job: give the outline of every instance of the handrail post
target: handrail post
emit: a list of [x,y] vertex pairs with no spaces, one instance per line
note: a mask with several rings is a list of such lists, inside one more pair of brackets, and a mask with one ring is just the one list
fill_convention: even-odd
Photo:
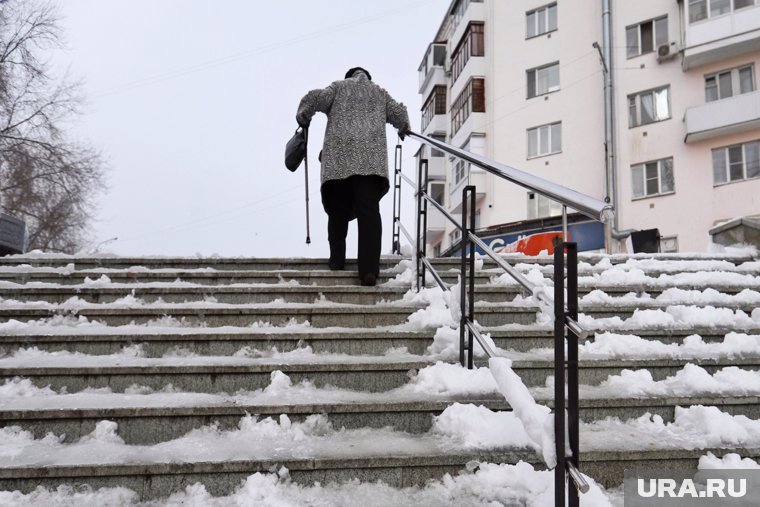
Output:
[[[428,207],[428,199],[422,198],[422,235],[421,244],[423,257],[427,259],[427,241]],[[422,166],[423,186],[423,191],[427,196],[429,175],[428,172],[428,159],[421,159]],[[426,285],[426,274],[427,268],[425,264],[422,273],[422,283],[423,289]]]
[[554,373],[554,423],[557,464],[555,470],[555,506],[565,506],[566,468],[565,445],[566,440],[565,431],[565,356],[564,352],[565,332],[564,259],[563,242],[557,239],[554,243]]
[[[474,234],[476,226],[475,219],[476,219],[475,206],[476,190],[474,185],[468,185],[465,190],[469,195],[469,226],[467,229],[466,237],[469,248],[469,285],[468,314],[468,320],[474,325],[475,316],[474,309],[475,297],[474,293],[475,287],[475,244],[470,239],[470,234]],[[468,369],[473,369],[474,353],[473,349],[474,345],[474,339],[472,331],[468,328]]]
[[424,245],[421,245],[423,221],[422,219],[423,213],[423,190],[425,183],[423,180],[423,164],[427,165],[427,159],[420,158],[418,166],[417,202],[417,228],[415,237],[416,275],[417,293],[425,286],[425,267],[422,261]]
[[468,187],[462,190],[462,200],[461,211],[462,215],[461,224],[461,233],[460,244],[461,250],[460,259],[461,263],[460,268],[460,362],[461,366],[465,367],[465,351],[466,347],[465,334],[467,331],[467,314],[468,310],[467,303],[467,241],[468,229],[467,225],[468,209],[467,191]]
[[[568,395],[568,438],[571,454],[568,460],[575,468],[579,470],[579,387],[578,370],[579,366],[578,355],[578,337],[573,330],[568,328],[567,341],[567,373]],[[574,242],[565,242],[564,246],[567,250],[567,316],[577,321],[578,317],[578,275],[577,271],[578,257],[578,245]],[[574,480],[569,482],[568,507],[579,507],[579,499],[578,486]]]
[[400,238],[400,225],[401,203],[401,184],[402,146],[400,143],[395,146],[394,172],[393,214],[392,237],[392,253],[398,255],[401,253]]

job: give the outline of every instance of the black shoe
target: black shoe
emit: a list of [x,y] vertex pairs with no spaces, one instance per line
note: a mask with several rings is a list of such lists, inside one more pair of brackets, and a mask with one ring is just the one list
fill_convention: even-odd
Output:
[[343,263],[339,263],[335,261],[329,261],[328,264],[330,270],[333,271],[339,271],[344,270],[344,265]]
[[375,286],[376,284],[376,276],[372,273],[368,273],[362,276],[361,277],[361,285],[364,286]]

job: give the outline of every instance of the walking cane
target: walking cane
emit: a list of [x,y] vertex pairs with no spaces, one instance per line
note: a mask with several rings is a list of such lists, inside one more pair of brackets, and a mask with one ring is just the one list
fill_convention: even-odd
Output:
[[304,138],[306,146],[306,152],[304,158],[305,172],[305,195],[306,217],[306,243],[308,246],[311,242],[310,237],[309,209],[309,191],[308,168],[308,127],[304,127]]

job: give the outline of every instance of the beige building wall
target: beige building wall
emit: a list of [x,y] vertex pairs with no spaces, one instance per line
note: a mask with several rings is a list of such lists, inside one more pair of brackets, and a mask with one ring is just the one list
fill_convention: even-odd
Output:
[[[760,212],[760,178],[715,185],[713,177],[713,149],[760,139],[760,93],[757,85],[760,62],[760,0],[755,6],[689,23],[688,2],[672,0],[613,1],[613,67],[618,193],[617,209],[619,230],[658,228],[665,239],[664,248],[682,251],[703,251],[708,248],[710,227],[719,221]],[[545,0],[459,0],[466,4],[455,26],[445,18],[437,42],[446,44],[448,60],[471,20],[484,22],[485,56],[471,57],[459,78],[452,84],[450,71],[437,73],[438,83],[447,85],[448,114],[443,121],[431,122],[438,134],[445,130],[446,141],[600,199],[607,197],[604,139],[604,72],[599,52],[592,44],[603,45],[602,0],[575,1],[557,0],[557,30],[527,38],[525,13],[552,3]],[[453,184],[453,160],[446,157],[435,162],[441,164],[440,177],[445,178],[445,206],[458,216],[462,187],[468,183],[477,185],[480,228],[528,219],[528,191],[473,168],[463,182]],[[659,58],[656,50],[632,57],[627,54],[626,28],[667,15],[667,39],[674,58]],[[632,166],[667,158],[673,161],[674,190],[661,195],[633,197]],[[705,93],[705,75],[746,65],[752,65],[754,92],[707,103]],[[629,127],[629,96],[664,86],[669,87],[669,118],[645,125]],[[451,132],[450,106],[472,76],[485,78],[485,113],[473,113],[457,132]],[[527,129],[561,121],[561,151],[547,155],[528,158]],[[555,62],[559,64],[559,89],[528,99],[526,71]],[[429,247],[444,251],[451,246],[452,225],[440,222]],[[624,249],[624,243],[615,242],[614,250]],[[423,102],[431,86],[421,92]],[[457,1],[453,1],[449,11],[456,11]]]

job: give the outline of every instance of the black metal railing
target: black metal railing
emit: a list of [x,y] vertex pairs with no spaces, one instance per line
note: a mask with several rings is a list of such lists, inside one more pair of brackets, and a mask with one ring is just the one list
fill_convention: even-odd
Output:
[[[468,162],[492,174],[563,204],[563,239],[554,244],[554,297],[548,296],[488,246],[476,234],[475,212],[476,202],[476,187],[470,184],[463,189],[461,222],[457,221],[445,208],[428,195],[428,160],[420,156],[416,184],[402,173],[400,160],[401,146],[396,146],[396,158],[394,194],[394,253],[400,253],[397,230],[402,232],[415,247],[416,273],[416,287],[418,291],[426,286],[426,273],[430,272],[438,286],[445,291],[451,290],[434,268],[426,253],[428,206],[432,206],[461,231],[460,302],[460,364],[471,369],[474,365],[474,344],[476,340],[489,358],[496,356],[475,323],[475,255],[477,246],[521,286],[524,292],[536,296],[540,303],[554,309],[555,369],[555,437],[557,457],[555,472],[555,505],[565,505],[565,498],[571,507],[579,506],[579,492],[585,493],[589,487],[579,470],[578,355],[578,341],[589,334],[578,324],[577,265],[577,243],[567,242],[566,209],[570,207],[598,221],[609,222],[613,216],[613,209],[609,204],[554,183],[426,136],[411,132],[409,137]],[[400,199],[402,179],[415,188],[417,205],[417,231],[413,238],[400,222],[400,204],[396,207],[396,199]],[[565,431],[565,384],[568,388],[567,401],[568,432]],[[565,300],[565,276],[567,276],[567,304]],[[565,343],[567,339],[567,362],[565,358]],[[566,453],[566,442],[569,443],[570,454]],[[564,495],[569,484],[569,496]]]

